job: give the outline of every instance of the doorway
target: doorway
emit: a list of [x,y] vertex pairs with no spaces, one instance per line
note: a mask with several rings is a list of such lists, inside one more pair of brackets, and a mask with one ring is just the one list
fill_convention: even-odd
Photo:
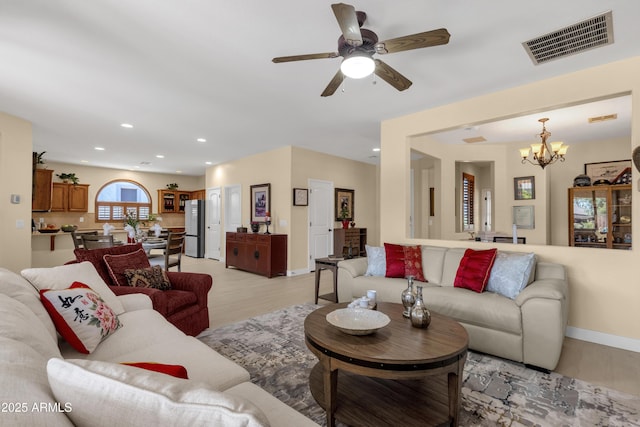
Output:
[[207,223],[205,249],[205,257],[208,258],[220,260],[221,256],[220,244],[221,240],[221,218],[220,195],[221,190],[219,187],[213,188],[207,190],[207,198],[206,211]]
[[333,233],[334,221],[333,216],[334,202],[333,198],[334,188],[333,182],[309,179],[309,197],[308,214],[309,234],[308,238],[309,244],[309,252],[308,267],[310,272],[315,269],[315,259],[326,257],[333,252]]

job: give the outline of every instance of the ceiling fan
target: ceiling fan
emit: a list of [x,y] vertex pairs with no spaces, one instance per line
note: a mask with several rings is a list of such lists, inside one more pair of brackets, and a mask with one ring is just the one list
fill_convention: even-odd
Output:
[[[331,5],[331,6],[342,32],[338,40],[338,52],[333,52],[277,57],[271,60],[276,63],[315,59],[343,57],[341,67],[320,96],[324,97],[333,95],[342,82],[345,76],[356,78],[360,78],[374,73],[401,92],[410,87],[412,82],[381,60],[372,58],[374,54],[382,55],[386,54],[446,44],[451,36],[445,28],[405,36],[384,41],[378,41],[378,36],[372,31],[361,27],[366,19],[366,13],[360,11],[356,12],[353,6],[341,3]],[[364,71],[359,70],[352,76],[349,67],[354,65],[358,67],[363,67]]]

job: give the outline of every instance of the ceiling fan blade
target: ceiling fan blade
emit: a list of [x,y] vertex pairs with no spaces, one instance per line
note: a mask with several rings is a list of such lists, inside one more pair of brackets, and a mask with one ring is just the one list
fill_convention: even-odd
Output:
[[429,31],[388,40],[380,42],[375,45],[375,49],[378,54],[384,54],[428,47],[446,44],[448,43],[450,36],[449,32],[444,28]]
[[359,46],[363,44],[362,36],[360,30],[360,26],[358,22],[357,15],[354,7],[343,3],[339,3],[337,4],[332,4],[331,6],[339,25],[345,40],[350,46]]
[[277,63],[316,59],[335,58],[340,55],[336,52],[328,52],[326,53],[310,54],[290,56],[278,57],[272,59],[272,62]]
[[394,69],[385,63],[377,59],[373,59],[376,65],[374,73],[392,86],[398,90],[401,91],[408,89],[413,83]]
[[333,95],[342,82],[343,82],[344,78],[343,74],[340,69],[339,69],[321,95],[323,97],[325,97]]

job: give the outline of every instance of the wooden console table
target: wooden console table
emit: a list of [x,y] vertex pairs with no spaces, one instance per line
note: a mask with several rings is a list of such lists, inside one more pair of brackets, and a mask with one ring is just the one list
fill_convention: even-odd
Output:
[[287,235],[283,234],[270,234],[242,233],[228,232],[226,235],[226,246],[225,267],[233,266],[239,269],[258,274],[263,275],[269,278],[279,275],[286,275],[287,265]]

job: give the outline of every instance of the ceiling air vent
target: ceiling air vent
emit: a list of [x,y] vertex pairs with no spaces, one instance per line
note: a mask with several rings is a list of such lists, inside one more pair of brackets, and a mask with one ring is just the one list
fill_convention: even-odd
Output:
[[467,138],[463,139],[464,142],[469,143],[485,142],[486,140],[484,137],[480,136],[476,137]]
[[564,28],[522,43],[529,56],[535,65],[579,53],[588,50],[614,43],[613,33],[612,16],[612,12],[609,11],[602,14]]

